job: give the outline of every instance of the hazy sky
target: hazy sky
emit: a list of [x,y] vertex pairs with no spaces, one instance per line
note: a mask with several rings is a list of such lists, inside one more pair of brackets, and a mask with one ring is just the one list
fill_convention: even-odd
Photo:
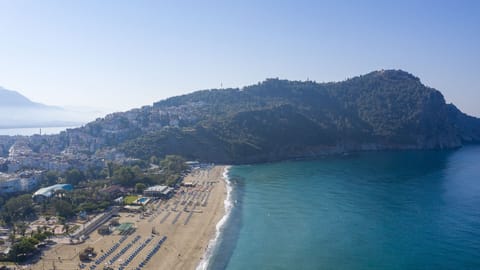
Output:
[[448,102],[453,102],[466,112],[480,117],[480,1],[355,1],[259,1],[84,1],[43,1],[0,0],[0,86],[18,91],[35,101],[53,105],[70,105],[100,107],[112,110],[123,110],[149,104],[164,98],[200,89],[244,86],[272,77],[300,80],[336,81],[382,68],[400,68],[419,76],[424,83],[442,91]]

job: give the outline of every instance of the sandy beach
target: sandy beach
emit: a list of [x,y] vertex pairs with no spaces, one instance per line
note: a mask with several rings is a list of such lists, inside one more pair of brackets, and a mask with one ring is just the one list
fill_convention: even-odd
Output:
[[[195,185],[191,187],[181,187],[172,198],[166,201],[157,201],[146,205],[148,215],[143,215],[136,213],[120,213],[119,223],[132,223],[136,230],[127,236],[119,235],[119,231],[114,231],[111,235],[101,236],[95,230],[84,243],[76,245],[66,244],[57,244],[44,252],[41,260],[34,265],[23,267],[27,269],[82,269],[78,253],[87,247],[93,247],[97,253],[96,257],[89,263],[84,263],[83,269],[102,269],[106,266],[110,266],[114,269],[137,269],[150,253],[154,253],[141,269],[195,269],[204,255],[210,240],[215,236],[217,224],[225,213],[224,203],[227,193],[223,174],[226,166],[215,166],[210,168],[196,170],[185,177],[184,182],[189,182]],[[101,256],[105,257],[99,264],[94,263]],[[109,255],[108,250],[113,247],[113,251]],[[158,251],[153,250],[159,245]],[[160,240],[165,237],[165,242]],[[117,247],[113,246],[118,243]]]

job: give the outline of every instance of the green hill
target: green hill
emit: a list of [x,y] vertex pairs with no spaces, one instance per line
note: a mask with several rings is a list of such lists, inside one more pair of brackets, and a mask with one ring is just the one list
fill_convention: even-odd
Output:
[[[79,128],[71,129],[58,135],[28,138],[28,145],[35,153],[51,155],[69,153],[76,161],[96,165],[103,161],[125,156],[147,159],[153,156],[162,157],[166,155],[175,154],[200,161],[233,164],[263,162],[309,157],[354,151],[364,151],[388,149],[447,149],[461,147],[464,143],[480,143],[480,119],[466,115],[451,104],[447,104],[439,91],[423,85],[417,77],[400,70],[381,70],[340,82],[324,83],[271,79],[240,89],[218,89],[198,91],[190,94],[174,97],[140,108],[108,115]],[[8,150],[15,140],[3,136],[0,140],[0,156],[8,156]]]
[[[383,70],[335,83],[318,83],[272,79],[240,89],[206,90],[161,101],[133,112],[121,113],[112,117],[116,123],[124,123],[124,128],[111,138],[109,144],[118,146],[120,150],[131,156],[145,158],[170,154],[179,154],[191,159],[224,163],[239,163],[262,162],[315,156],[348,151],[391,149],[434,149],[460,147],[463,143],[480,142],[480,120],[463,114],[454,106],[446,103],[441,93],[422,84],[418,78],[406,72],[398,70]],[[94,124],[102,125],[103,120]]]

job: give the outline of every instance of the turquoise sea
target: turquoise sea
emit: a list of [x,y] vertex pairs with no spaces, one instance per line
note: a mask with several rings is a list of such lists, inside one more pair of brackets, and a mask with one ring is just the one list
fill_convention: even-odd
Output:
[[480,269],[480,146],[468,146],[454,151],[421,151],[360,153],[311,161],[293,161],[259,165],[235,166],[230,169],[229,176],[233,188],[231,199],[234,205],[210,260],[209,269],[227,269],[231,270],[252,269]]

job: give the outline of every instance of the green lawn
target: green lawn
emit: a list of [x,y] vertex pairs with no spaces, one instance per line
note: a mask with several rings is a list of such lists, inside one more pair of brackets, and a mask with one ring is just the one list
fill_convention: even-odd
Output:
[[127,205],[129,205],[133,203],[134,201],[138,199],[138,196],[135,195],[131,195],[124,198],[124,203]]

